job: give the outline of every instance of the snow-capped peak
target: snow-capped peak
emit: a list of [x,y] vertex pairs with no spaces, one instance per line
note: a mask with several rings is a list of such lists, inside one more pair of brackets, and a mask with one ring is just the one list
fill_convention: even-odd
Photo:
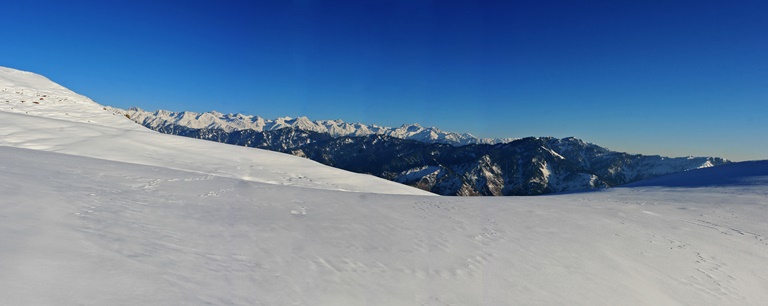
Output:
[[150,112],[134,107],[127,110],[114,109],[123,112],[136,122],[153,129],[165,126],[176,125],[196,129],[219,129],[229,132],[240,130],[270,131],[285,128],[292,128],[321,133],[327,133],[333,137],[379,135],[385,135],[398,138],[416,140],[429,143],[443,143],[458,146],[473,144],[493,144],[511,142],[515,138],[479,138],[467,133],[459,133],[447,132],[435,127],[424,127],[417,123],[411,124],[405,124],[396,128],[378,126],[374,124],[352,123],[347,123],[340,119],[334,120],[319,120],[313,121],[304,116],[294,118],[285,116],[270,120],[251,115],[237,114],[231,114],[225,115],[215,111],[205,113],[185,112],[174,112],[162,110]]

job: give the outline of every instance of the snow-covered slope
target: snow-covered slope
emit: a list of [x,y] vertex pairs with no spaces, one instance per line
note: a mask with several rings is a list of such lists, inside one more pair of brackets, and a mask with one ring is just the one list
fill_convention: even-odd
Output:
[[467,133],[462,134],[450,132],[446,132],[434,127],[423,127],[418,124],[405,124],[396,128],[358,123],[347,123],[341,120],[326,120],[312,121],[306,117],[291,118],[283,117],[272,120],[262,118],[257,116],[238,114],[223,114],[215,111],[200,113],[186,111],[180,112],[174,112],[163,110],[151,112],[136,108],[126,110],[109,108],[111,111],[126,114],[136,122],[154,130],[167,126],[180,126],[193,129],[218,129],[228,132],[239,130],[270,131],[286,128],[292,128],[320,133],[328,133],[331,137],[381,135],[430,143],[444,143],[458,146],[470,144],[491,144],[511,142],[515,138],[479,138]]
[[[147,129],[136,126],[129,120],[84,96],[76,93],[40,75],[32,73],[4,67],[0,67],[0,111],[46,118],[111,127],[135,131]],[[13,125],[9,122],[2,121],[4,126]]]
[[759,305],[768,300],[768,211],[767,184],[712,188],[617,188],[602,192],[536,197],[429,197],[352,193],[250,182],[240,179],[33,150],[0,146],[0,305],[542,305]]
[[116,113],[39,75],[2,67],[0,75],[0,145],[50,151],[138,164],[159,166],[208,174],[278,184],[327,189],[404,194],[429,194],[423,191],[368,175],[356,174],[333,168],[305,159],[275,152],[240,147],[158,133],[137,125],[124,116]]

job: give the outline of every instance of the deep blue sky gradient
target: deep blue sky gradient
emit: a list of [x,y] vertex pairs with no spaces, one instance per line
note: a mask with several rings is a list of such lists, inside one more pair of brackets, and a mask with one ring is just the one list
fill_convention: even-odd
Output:
[[343,120],[393,126],[414,122],[484,137],[573,136],[621,151],[670,155],[713,155],[737,160],[768,159],[768,1],[437,1],[415,0],[389,1],[124,1],[25,1],[4,2],[1,16],[0,65],[40,73],[100,103],[118,107],[201,111],[240,112],[270,118],[285,116]]

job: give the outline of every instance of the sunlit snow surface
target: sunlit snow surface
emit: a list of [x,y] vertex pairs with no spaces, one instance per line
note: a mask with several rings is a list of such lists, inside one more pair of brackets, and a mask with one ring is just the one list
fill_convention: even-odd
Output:
[[149,130],[110,110],[39,75],[0,67],[0,146],[9,146],[57,152],[89,157],[191,171],[268,183],[325,189],[396,194],[432,194],[425,191],[374,177],[370,175],[358,174],[325,166],[310,160],[274,152],[167,135]]
[[292,156],[154,133],[106,112],[96,104],[82,108],[65,108],[66,113],[28,114],[17,103],[13,111],[0,107],[0,305],[535,305],[539,304],[584,305],[759,305],[768,301],[768,176],[765,160],[741,169],[721,167],[690,171],[668,181],[686,181],[677,185],[667,182],[596,192],[534,197],[447,197],[382,194],[376,192],[407,193],[411,188],[333,169]]

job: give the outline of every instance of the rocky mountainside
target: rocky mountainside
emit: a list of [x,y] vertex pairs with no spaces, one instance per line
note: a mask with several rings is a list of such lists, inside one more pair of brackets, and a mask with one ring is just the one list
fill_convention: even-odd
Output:
[[677,172],[729,163],[722,158],[704,157],[691,157],[673,158],[632,154],[617,152],[574,138],[525,138],[505,143],[491,144],[471,144],[462,146],[405,139],[381,134],[335,137],[331,133],[306,130],[293,126],[267,130],[227,130],[216,128],[195,128],[174,124],[145,124],[154,120],[132,118],[150,128],[165,133],[238,145],[279,151],[308,158],[335,167],[351,171],[370,174],[444,195],[536,195],[616,186]]
[[723,164],[729,161],[720,158],[704,157],[671,158],[656,156],[636,155],[612,151],[574,138],[525,138],[504,144],[490,145],[470,145],[458,147],[438,144],[425,144],[383,136],[369,136],[354,138],[342,138],[308,144],[290,152],[295,155],[304,156],[323,163],[352,171],[371,174],[444,195],[533,195],[616,186],[677,172]]

